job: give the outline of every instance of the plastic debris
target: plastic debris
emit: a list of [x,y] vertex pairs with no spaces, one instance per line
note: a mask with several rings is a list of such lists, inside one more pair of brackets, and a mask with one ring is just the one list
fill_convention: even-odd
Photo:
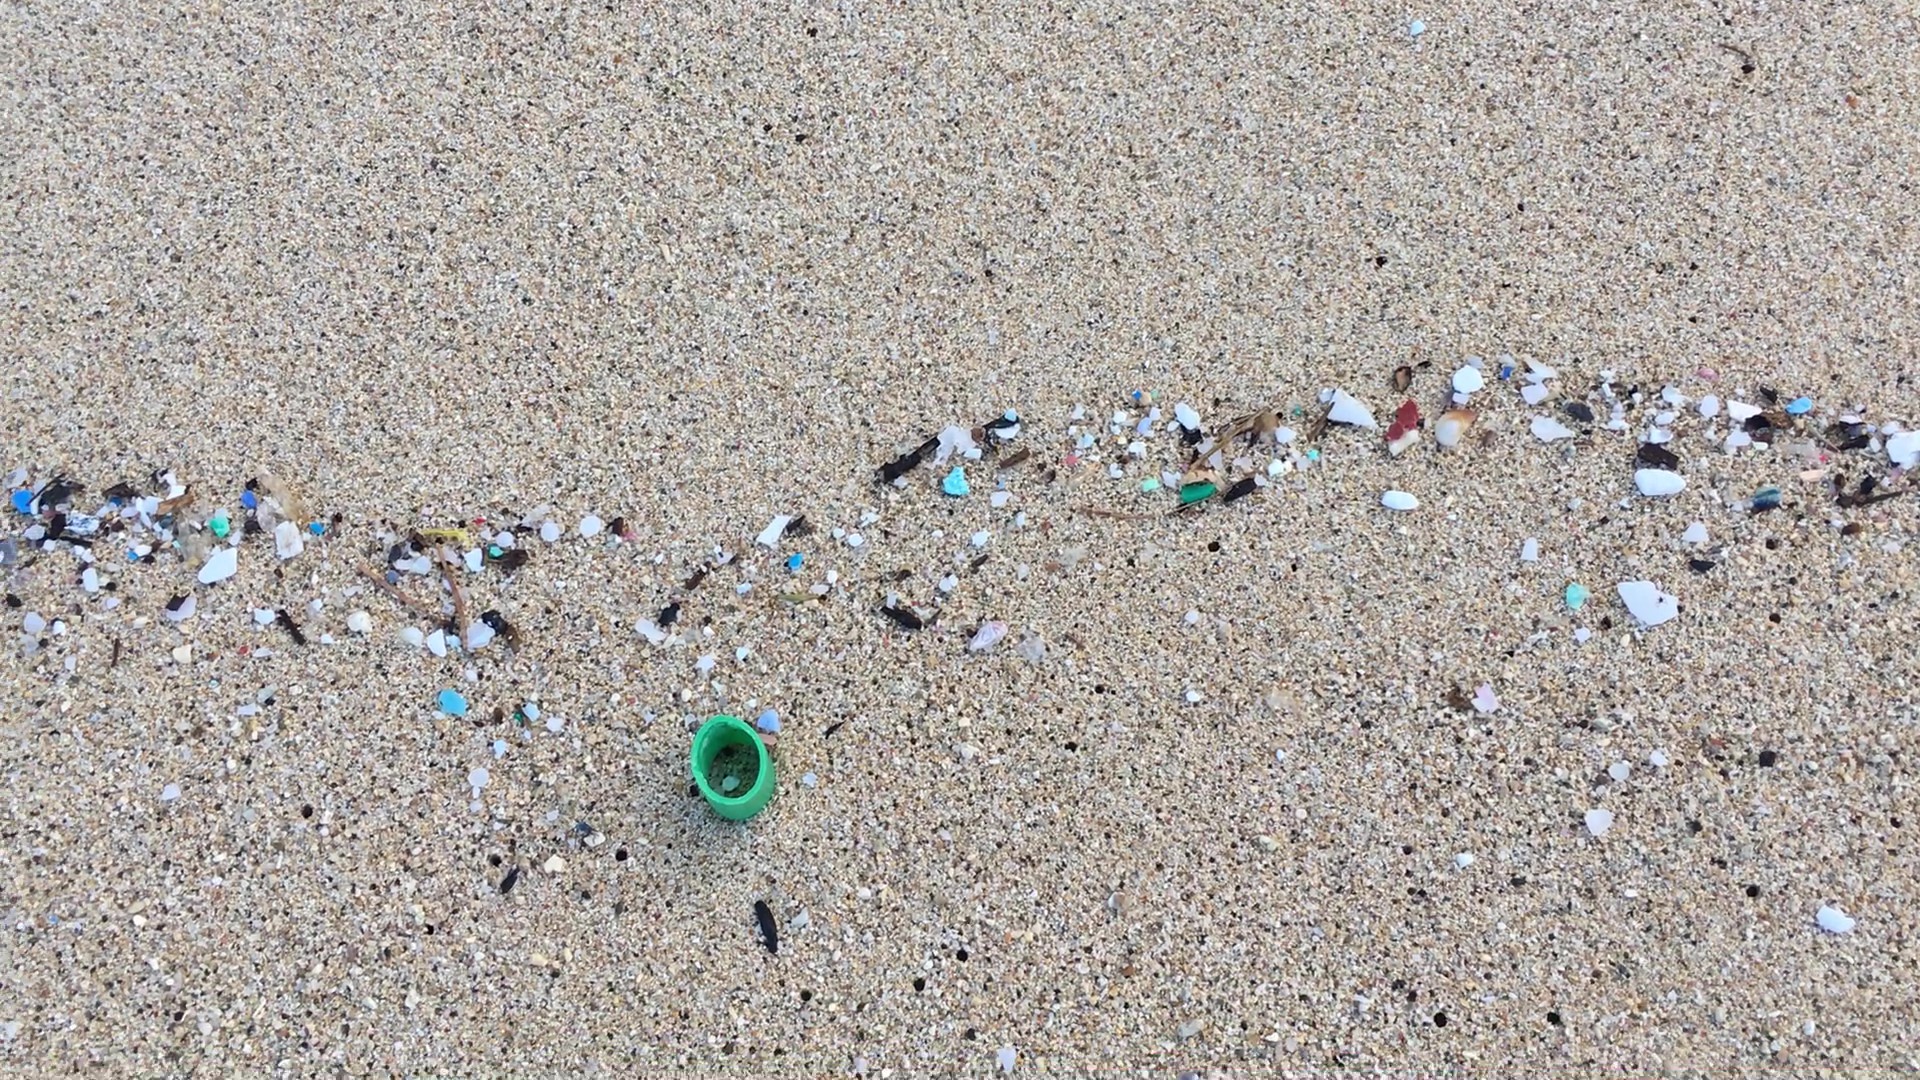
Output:
[[1677,598],[1663,592],[1651,581],[1631,581],[1620,583],[1617,588],[1620,598],[1636,619],[1649,628],[1660,625],[1678,616]]
[[1920,467],[1920,431],[1908,431],[1892,435],[1886,440],[1885,448],[1892,464],[1904,468]]
[[218,539],[226,539],[231,531],[231,523],[224,510],[214,514],[208,521],[208,528]]
[[953,497],[962,497],[970,494],[971,488],[963,468],[956,465],[942,481],[942,491],[947,495]]
[[1397,410],[1395,416],[1386,433],[1387,445],[1390,455],[1396,457],[1419,442],[1422,433],[1419,426],[1421,417],[1417,404],[1412,399],[1402,403]]
[[1540,551],[1540,546],[1537,538],[1529,537],[1523,540],[1519,558],[1524,562],[1538,562]]
[[1590,591],[1578,582],[1567,585],[1564,591],[1564,601],[1570,611],[1578,611],[1585,603],[1590,596]]
[[452,689],[441,690],[437,696],[436,702],[439,709],[442,713],[456,717],[464,717],[468,711],[468,703],[462,694]]
[[213,584],[231,578],[237,571],[237,548],[223,546],[214,550],[198,573],[198,580],[203,584]]
[[1478,415],[1476,411],[1469,409],[1451,409],[1441,414],[1434,425],[1434,440],[1440,447],[1451,448],[1459,444],[1465,433],[1476,422]]
[[1788,403],[1785,407],[1785,411],[1791,416],[1800,416],[1811,412],[1814,403],[1809,397],[1801,396]]
[[1610,830],[1614,823],[1615,817],[1611,811],[1602,808],[1587,810],[1584,816],[1585,825],[1591,835],[1597,838],[1603,836]]
[[1396,490],[1389,490],[1382,495],[1381,502],[1384,507],[1392,510],[1405,512],[1415,510],[1420,504],[1417,497],[1407,492]]
[[11,505],[16,512],[25,515],[30,515],[33,511],[34,494],[31,490],[21,489],[13,492],[11,496]]
[[1769,486],[1758,491],[1753,497],[1750,504],[1751,511],[1756,513],[1778,508],[1781,504],[1782,494],[1778,488]]
[[804,554],[800,552],[793,552],[785,561],[785,565],[788,570],[796,572],[801,569],[804,563]]
[[755,720],[755,726],[762,734],[778,734],[781,730],[782,724],[777,710],[770,707],[763,711]]
[[1469,395],[1483,389],[1486,384],[1483,373],[1477,368],[1470,365],[1464,365],[1453,374],[1452,381],[1453,388],[1458,394]]
[[1838,935],[1850,933],[1857,924],[1857,920],[1838,909],[1828,905],[1822,905],[1816,913],[1816,921],[1820,929],[1828,933]]
[[539,536],[545,543],[555,543],[561,538],[562,530],[559,524],[551,520],[541,522],[539,529]]
[[582,518],[578,526],[578,532],[582,538],[590,539],[600,534],[605,529],[605,523],[597,515],[590,513]]
[[990,620],[981,625],[967,645],[967,651],[975,653],[983,653],[991,650],[1008,634],[1009,628],[1005,622],[997,620]]
[[1709,539],[1708,529],[1703,522],[1695,521],[1688,526],[1682,536],[1682,540],[1686,543],[1695,545],[1707,543]]
[[1456,854],[1452,860],[1457,870],[1465,870],[1471,866],[1476,858],[1470,853],[1462,852]]
[[1009,1074],[1013,1072],[1016,1066],[1017,1052],[1012,1045],[1003,1045],[996,1052],[995,1063],[1000,1072]]
[[1191,431],[1198,431],[1201,425],[1201,418],[1194,408],[1183,402],[1175,405],[1174,410],[1174,418],[1181,427]]
[[1202,501],[1215,495],[1218,490],[1217,485],[1210,482],[1200,481],[1181,485],[1179,492],[1179,503],[1183,506]]
[[1607,772],[1610,779],[1616,782],[1623,782],[1631,778],[1632,766],[1627,762],[1622,760],[1613,762],[1608,768]]
[[364,610],[357,610],[348,616],[346,622],[347,629],[352,633],[364,635],[370,632],[372,623],[370,613]]
[[303,551],[304,541],[299,526],[290,521],[281,521],[274,526],[273,533],[276,555],[282,560],[289,560],[297,556]]
[[182,791],[179,785],[175,783],[169,783],[164,786],[160,794],[161,801],[166,802],[178,801],[182,796]]
[[770,550],[777,548],[780,540],[784,535],[792,517],[788,515],[775,515],[768,524],[755,538],[755,544]]
[[1329,421],[1373,430],[1379,427],[1369,407],[1343,390],[1334,390],[1331,396],[1327,417]]
[[1530,430],[1536,438],[1549,443],[1574,437],[1576,433],[1556,420],[1542,415],[1535,415],[1530,422]]
[[1634,477],[1636,487],[1642,495],[1650,497],[1664,497],[1674,495],[1685,489],[1687,482],[1682,475],[1663,469],[1643,468],[1635,470]]
[[1490,684],[1483,683],[1476,690],[1472,697],[1471,702],[1475,710],[1482,714],[1492,714],[1500,708],[1501,703],[1499,698]]

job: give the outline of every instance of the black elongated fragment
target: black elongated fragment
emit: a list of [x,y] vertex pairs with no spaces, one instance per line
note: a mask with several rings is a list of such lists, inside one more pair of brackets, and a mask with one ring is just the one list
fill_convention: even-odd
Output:
[[777,926],[772,912],[768,904],[763,900],[756,900],[753,909],[761,942],[770,954],[778,954],[779,938]]

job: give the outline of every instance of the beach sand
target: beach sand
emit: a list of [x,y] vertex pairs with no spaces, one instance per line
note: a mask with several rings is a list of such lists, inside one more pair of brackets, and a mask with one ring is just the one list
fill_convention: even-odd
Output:
[[[1879,5],[1311,7],[617,9],[409,3],[328,8],[15,6],[0,16],[0,346],[6,353],[1,465],[31,491],[64,476],[89,516],[116,482],[151,500],[193,489],[160,536],[138,519],[84,549],[26,539],[52,515],[8,513],[0,850],[0,1068],[29,1075],[719,1073],[1270,1075],[1282,1072],[1883,1073],[1916,1067],[1915,632],[1920,503],[1877,429],[1918,423],[1915,16]],[[526,519],[523,568],[456,572],[468,618],[493,610],[517,638],[442,658],[400,640],[453,614],[438,576],[401,573],[396,599],[369,584],[412,529],[498,531]],[[689,790],[690,733],[706,716],[779,710],[778,797],[744,826],[720,821]],[[1223,472],[1270,482],[1176,515],[1173,489],[1140,490],[1190,453],[1167,425],[1177,402],[1218,426],[1271,404],[1294,442],[1229,450]],[[1389,457],[1380,432],[1317,426],[1322,390],[1344,389],[1385,423],[1407,398],[1432,422],[1467,356],[1486,368],[1467,439]],[[966,468],[971,495],[942,495],[949,462],[879,485],[873,471],[953,423],[970,429],[1012,408],[1021,434]],[[244,484],[270,474],[312,532],[291,560],[240,527]],[[1635,494],[1635,442],[1663,425],[1688,487],[1664,500]],[[1707,394],[1774,414],[1774,442],[1728,452],[1729,416],[1700,416]],[[197,583],[217,509],[242,539],[232,579]],[[1615,590],[1641,579],[1678,598],[1678,617],[1643,629]],[[812,534],[755,545],[774,514],[806,515]],[[933,621],[909,631],[877,611],[891,591]],[[1519,397],[1531,364],[1556,371],[1538,408]],[[1131,455],[1138,390],[1163,414]],[[965,649],[987,620],[1010,630],[991,652]],[[1842,507],[1869,475],[1894,499]],[[756,900],[780,927],[776,954],[756,931]],[[1536,439],[1534,416],[1567,423],[1574,439]],[[659,645],[635,630],[680,603]]]

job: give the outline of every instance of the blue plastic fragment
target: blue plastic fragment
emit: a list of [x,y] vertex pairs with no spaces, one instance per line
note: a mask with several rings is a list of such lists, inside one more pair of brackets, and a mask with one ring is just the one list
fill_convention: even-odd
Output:
[[971,488],[966,476],[963,467],[956,466],[944,479],[942,483],[942,491],[949,496],[960,497],[970,494]]
[[1778,508],[1781,504],[1782,495],[1778,487],[1766,487],[1756,493],[1751,502],[1751,507],[1754,512],[1758,512]]
[[785,564],[788,570],[793,571],[798,571],[802,566],[804,562],[804,557],[803,553],[795,552],[788,557]]
[[1504,381],[1509,380],[1516,370],[1514,364],[1502,364],[1499,374],[1499,378]]
[[240,502],[243,508],[251,510],[257,508],[258,504],[258,499],[256,494],[250,490],[243,490],[240,496]]
[[317,536],[323,535],[325,531],[325,526],[322,522],[314,521],[309,524],[308,530],[312,535]]
[[440,692],[437,698],[437,704],[441,712],[456,717],[462,717],[466,715],[468,710],[468,704],[464,696],[451,688]]
[[1785,408],[1788,414],[1797,416],[1806,414],[1812,410],[1814,404],[1810,398],[1802,396],[1787,404]]
[[31,514],[34,496],[33,491],[22,489],[12,493],[11,502],[15,511],[22,514]]
[[767,734],[777,734],[781,729],[781,722],[777,711],[769,707],[756,718],[755,725],[760,732]]

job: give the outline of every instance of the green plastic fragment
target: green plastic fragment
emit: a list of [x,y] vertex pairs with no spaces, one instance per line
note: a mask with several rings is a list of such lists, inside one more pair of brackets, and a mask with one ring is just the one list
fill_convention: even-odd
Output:
[[1143,492],[1152,492],[1160,489],[1161,483],[1159,479],[1155,478],[1147,478],[1141,482],[1140,489]]
[[231,525],[223,510],[211,518],[208,523],[209,528],[217,538],[225,539],[230,533]]
[[1570,611],[1579,611],[1590,595],[1590,591],[1577,582],[1568,584],[1564,593],[1564,600]]
[[1214,483],[1204,481],[1185,484],[1179,490],[1179,500],[1181,505],[1188,505],[1211,497],[1219,491]]

